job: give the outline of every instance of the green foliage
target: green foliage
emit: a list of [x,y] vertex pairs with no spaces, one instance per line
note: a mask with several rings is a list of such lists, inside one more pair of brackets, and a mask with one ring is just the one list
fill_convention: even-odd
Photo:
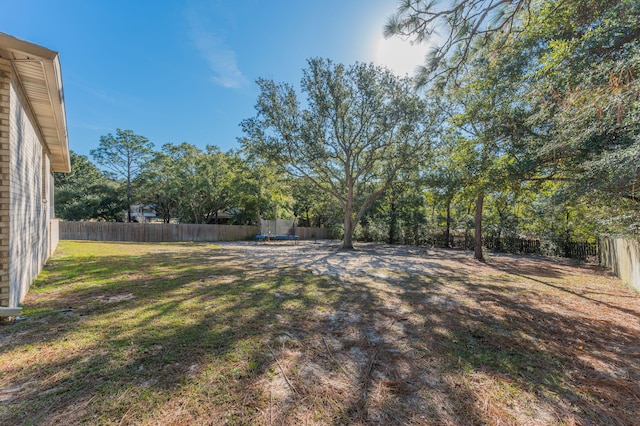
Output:
[[236,175],[230,166],[233,161],[230,155],[223,153],[216,147],[208,146],[206,152],[186,142],[179,145],[165,144],[160,152],[156,153],[153,159],[141,174],[138,181],[142,191],[142,200],[155,205],[166,224],[173,218],[185,223],[218,223],[218,213],[232,207],[232,185]]
[[55,209],[57,217],[67,220],[87,220],[94,219],[108,221],[121,221],[123,217],[122,212],[127,208],[124,199],[124,189],[122,184],[109,178],[103,173],[85,156],[70,152],[71,173],[54,173],[55,189]]
[[116,177],[123,178],[126,182],[126,196],[128,216],[128,221],[131,222],[131,209],[133,194],[132,181],[138,174],[152,155],[153,144],[144,137],[139,135],[134,134],[131,130],[125,130],[117,129],[115,136],[110,133],[100,138],[100,144],[98,148],[90,151],[96,162],[114,173]]
[[155,152],[153,158],[146,164],[145,168],[136,179],[136,184],[140,189],[140,203],[154,205],[156,211],[163,220],[164,223],[170,223],[171,219],[177,215],[179,192],[179,183],[175,175],[172,160],[170,156],[163,152]]
[[[175,220],[185,223],[219,223],[218,212],[229,212],[234,214],[233,222],[240,224],[259,223],[258,217],[275,218],[294,218],[294,212],[291,183],[280,166],[254,158],[246,158],[234,151],[223,153],[216,147],[210,146],[204,151],[188,143],[177,145],[165,144],[160,152],[154,152],[151,161],[145,162],[141,170],[131,182],[137,190],[132,198],[133,202],[153,206],[165,223]],[[111,179],[108,174],[102,172],[84,156],[71,153],[72,170],[70,174],[56,174],[56,209],[59,217],[69,220],[96,220],[121,221],[127,208],[124,182]],[[310,197],[306,209],[312,210],[319,209]],[[334,209],[326,207],[319,210],[325,215]]]
[[[546,46],[537,59],[540,67],[532,76],[536,84],[532,99],[542,103],[544,108],[534,119],[537,126],[545,126],[548,130],[542,158],[573,182],[566,189],[579,197],[589,194],[597,196],[598,191],[619,199],[637,200],[637,189],[640,184],[640,137],[639,102],[637,96],[640,86],[637,76],[640,71],[640,33],[638,29],[640,6],[636,1],[609,1],[587,2],[577,0],[572,2],[543,4],[542,10],[554,25],[536,29],[524,34],[525,42],[542,44]],[[562,12],[557,15],[550,12],[553,6]],[[565,30],[558,34],[559,27]]]
[[[443,105],[450,110],[450,121],[475,148],[455,147],[446,158],[452,160],[466,150],[470,160],[452,167],[466,173],[460,197],[465,198],[474,186],[487,194],[487,225],[491,233],[514,232],[543,236],[556,241],[569,238],[588,238],[599,232],[619,232],[638,233],[640,212],[637,192],[640,185],[639,93],[640,87],[637,76],[640,71],[640,3],[632,0],[527,0],[512,2],[489,2],[481,0],[456,0],[449,9],[432,2],[402,1],[386,29],[387,35],[403,34],[418,41],[427,41],[433,36],[436,22],[446,22],[443,40],[417,82],[423,84],[431,83]],[[523,184],[534,193],[525,196],[519,188]],[[445,75],[441,80],[432,80],[436,75]],[[544,187],[546,180],[556,183]],[[523,206],[522,196],[530,203]]]
[[149,159],[152,152],[153,144],[144,137],[139,135],[134,134],[131,130],[125,130],[117,129],[115,136],[110,133],[100,138],[100,146],[96,149],[90,151],[97,163],[105,167],[120,177],[126,179],[135,177]]
[[307,95],[306,108],[302,107],[292,86],[263,79],[257,80],[261,90],[256,106],[257,116],[241,123],[247,137],[243,141],[244,148],[250,153],[283,166],[293,176],[307,179],[322,191],[334,198],[344,213],[344,248],[352,248],[352,238],[355,227],[371,204],[385,193],[396,179],[400,171],[414,161],[419,163],[428,149],[435,123],[427,105],[413,91],[408,80],[398,78],[385,69],[368,64],[356,64],[348,67],[328,60],[310,59],[300,89]]
[[281,166],[271,161],[261,159],[253,155],[243,156],[235,152],[233,160],[234,177],[232,183],[233,189],[233,205],[238,211],[236,222],[242,224],[260,224],[259,219],[293,218],[292,200],[290,184],[284,171]]
[[294,201],[293,208],[294,215],[298,218],[299,226],[316,227],[332,227],[335,223],[340,222],[340,207],[331,196],[321,190],[308,179],[293,177],[289,177],[289,181],[288,185],[291,189],[291,194]]
[[421,168],[403,170],[386,194],[371,205],[361,220],[355,232],[356,239],[366,241],[375,241],[386,242],[390,244],[422,244],[430,232],[428,216],[424,190],[425,182],[421,176]]

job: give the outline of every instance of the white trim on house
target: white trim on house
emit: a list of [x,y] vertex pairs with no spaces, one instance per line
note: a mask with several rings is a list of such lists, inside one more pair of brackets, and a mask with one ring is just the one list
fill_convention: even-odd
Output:
[[21,40],[0,32],[0,57],[10,61],[20,87],[29,105],[29,109],[33,113],[38,132],[41,136],[51,160],[51,171],[58,172],[70,172],[70,159],[61,71],[58,53],[32,43]]

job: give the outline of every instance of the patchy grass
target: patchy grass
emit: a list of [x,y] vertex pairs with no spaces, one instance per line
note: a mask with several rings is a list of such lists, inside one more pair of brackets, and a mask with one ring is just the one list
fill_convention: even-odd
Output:
[[[601,270],[558,263],[546,259],[493,255],[488,265],[478,264],[461,252],[367,248],[351,254],[331,248],[248,246],[242,249],[200,244],[125,244],[63,241],[24,302],[24,319],[0,326],[0,424],[261,424],[265,425],[332,424],[635,424],[640,415],[640,297]],[[294,261],[290,253],[301,253],[301,262]]]

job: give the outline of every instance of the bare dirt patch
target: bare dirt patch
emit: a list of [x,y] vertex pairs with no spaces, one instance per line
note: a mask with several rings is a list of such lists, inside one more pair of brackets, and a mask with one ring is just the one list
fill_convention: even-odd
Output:
[[[325,315],[322,339],[327,351],[316,341],[313,351],[297,355],[297,365],[317,364],[328,357],[344,373],[331,380],[342,382],[341,389],[353,388],[348,416],[365,424],[472,424],[481,423],[500,424],[632,424],[640,413],[640,347],[636,339],[640,334],[640,298],[606,271],[592,265],[578,265],[570,260],[528,256],[492,255],[487,263],[475,262],[467,252],[375,244],[360,244],[356,251],[342,251],[335,242],[316,243],[257,245],[249,243],[222,244],[254,268],[302,268],[316,275],[329,276],[351,291],[351,299]],[[300,376],[300,388],[308,380]]]

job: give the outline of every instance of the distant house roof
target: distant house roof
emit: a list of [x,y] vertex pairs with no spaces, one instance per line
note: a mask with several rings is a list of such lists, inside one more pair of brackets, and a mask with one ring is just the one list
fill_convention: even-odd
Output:
[[218,210],[217,214],[217,218],[220,219],[232,219],[234,216],[234,214],[222,210]]
[[29,104],[35,116],[35,125],[39,131],[50,155],[51,169],[56,172],[70,172],[70,160],[63,89],[59,57],[58,53],[32,43],[21,40],[0,32],[0,57],[12,62],[12,66],[26,95]]

